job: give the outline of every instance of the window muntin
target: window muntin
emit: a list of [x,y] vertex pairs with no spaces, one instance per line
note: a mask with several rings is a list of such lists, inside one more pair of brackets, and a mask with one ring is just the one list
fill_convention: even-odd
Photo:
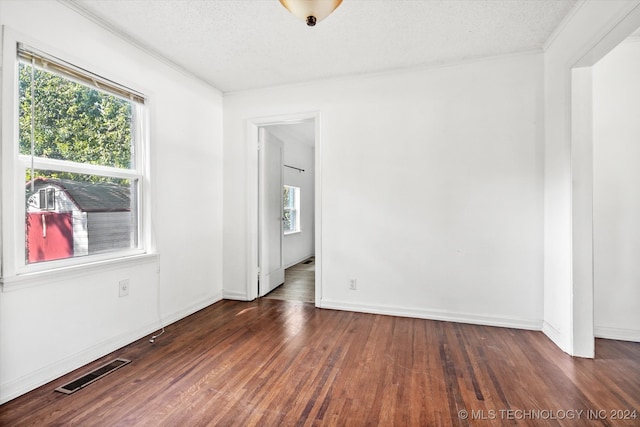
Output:
[[289,186],[285,185],[283,190],[284,212],[284,233],[287,234],[293,233],[301,231],[300,222],[300,187]]
[[[101,90],[94,75],[88,74],[80,76],[77,68],[73,68],[74,75],[63,72],[70,69],[67,63],[52,63],[50,59],[27,62],[19,51],[18,76],[18,172],[22,170],[25,199],[22,215],[24,219],[24,264],[101,254],[120,256],[142,249],[140,196],[144,180],[139,157],[142,98],[137,95],[126,98],[119,92]],[[87,85],[87,81],[93,81],[96,85]]]

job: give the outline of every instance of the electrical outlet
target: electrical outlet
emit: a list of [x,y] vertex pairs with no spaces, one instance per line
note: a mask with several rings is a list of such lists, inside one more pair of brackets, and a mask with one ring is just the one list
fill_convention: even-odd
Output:
[[129,292],[129,288],[130,282],[129,284],[129,279],[124,279],[119,282],[119,297],[121,297],[128,296]]
[[349,284],[349,289],[352,290],[356,290],[357,288],[357,279],[350,279]]

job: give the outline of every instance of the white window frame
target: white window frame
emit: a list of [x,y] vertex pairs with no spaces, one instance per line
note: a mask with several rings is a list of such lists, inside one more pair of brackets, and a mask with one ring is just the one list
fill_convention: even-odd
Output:
[[290,193],[293,189],[293,193],[295,194],[294,201],[294,207],[290,208],[283,206],[283,211],[292,210],[296,212],[296,217],[295,215],[296,220],[294,224],[294,230],[284,231],[284,235],[288,235],[302,232],[301,231],[300,204],[300,195],[301,191],[300,187],[293,186],[289,185],[284,185],[285,188],[291,188]]
[[[15,32],[5,26],[2,50],[2,112],[0,125],[1,173],[2,189],[0,209],[2,225],[0,281],[3,290],[16,286],[50,272],[68,272],[72,269],[82,269],[101,268],[114,262],[130,262],[146,255],[153,255],[149,210],[150,202],[149,163],[149,106],[145,99],[145,105],[136,102],[132,102],[134,122],[132,149],[136,156],[133,169],[128,169],[84,164],[55,159],[33,158],[33,168],[41,170],[55,170],[133,180],[137,180],[137,237],[138,247],[110,252],[28,264],[25,259],[25,199],[26,195],[25,182],[26,171],[32,167],[31,156],[20,154],[18,139],[18,107],[19,97],[18,70],[19,64],[17,49],[19,43],[23,43],[62,61],[87,70],[94,70],[91,66],[71,56]],[[138,90],[131,90],[138,95],[143,92]]]

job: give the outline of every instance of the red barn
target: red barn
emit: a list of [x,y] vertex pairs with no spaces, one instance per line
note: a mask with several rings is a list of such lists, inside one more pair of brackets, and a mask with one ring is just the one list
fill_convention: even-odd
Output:
[[137,243],[137,222],[133,216],[131,206],[132,200],[130,187],[111,183],[100,182],[96,183],[75,181],[66,179],[37,178],[32,182],[27,183],[26,258],[28,263],[67,258],[109,251],[118,248],[134,247]]

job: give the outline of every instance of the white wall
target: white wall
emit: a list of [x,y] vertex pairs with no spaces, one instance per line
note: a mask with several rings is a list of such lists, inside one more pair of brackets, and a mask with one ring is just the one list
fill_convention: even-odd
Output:
[[314,255],[314,148],[294,140],[284,140],[284,164],[304,169],[303,173],[285,166],[284,171],[284,184],[300,188],[301,232],[289,234],[284,236],[284,263],[285,269]]
[[639,1],[635,0],[583,1],[563,23],[549,42],[544,55],[545,142],[544,259],[544,332],[561,348],[572,355],[592,357],[594,352],[593,333],[593,310],[592,255],[590,249],[592,239],[591,224],[591,200],[593,191],[590,141],[572,141],[571,74],[572,67],[592,65],[636,28]]
[[[543,141],[542,93],[543,59],[541,54],[525,54],[445,67],[358,77],[225,95],[225,138],[224,203],[225,221],[224,266],[225,295],[246,298],[248,224],[246,192],[233,190],[249,187],[246,177],[253,166],[245,137],[247,119],[314,111],[320,111],[321,215],[321,259],[322,295],[319,306],[325,307],[539,329],[542,325]],[[351,278],[357,279],[357,291],[347,289]]]
[[594,312],[595,334],[599,337],[640,341],[640,258],[640,170],[638,166],[640,158],[640,37],[635,37],[617,47],[593,67],[594,184]]
[[[178,319],[220,299],[222,291],[222,98],[219,92],[153,58],[58,2],[40,1],[19,2],[2,0],[0,4],[0,23],[8,30],[38,47],[64,53],[84,67],[143,92],[149,96],[151,157],[152,229],[158,256],[132,261],[19,280],[0,293],[0,402],[10,399],[154,331],[163,324]],[[130,278],[130,296],[118,298],[118,280]],[[3,133],[4,143],[14,143]]]

